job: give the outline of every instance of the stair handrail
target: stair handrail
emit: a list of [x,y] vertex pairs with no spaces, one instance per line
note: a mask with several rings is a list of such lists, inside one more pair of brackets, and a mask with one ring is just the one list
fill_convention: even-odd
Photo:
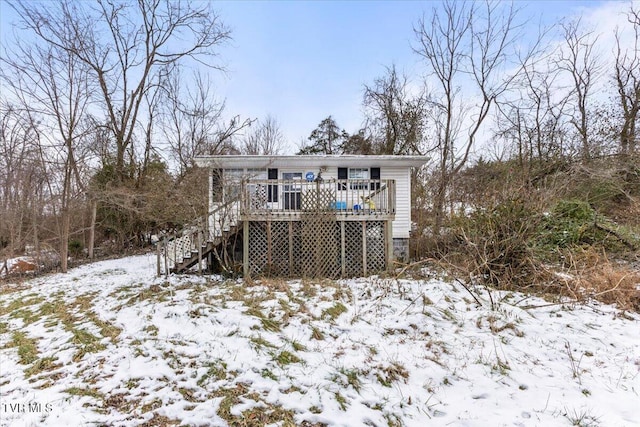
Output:
[[[218,205],[214,209],[207,212],[206,216],[197,218],[196,220],[185,224],[180,230],[160,237],[156,245],[157,258],[157,275],[161,276],[161,257],[164,253],[164,267],[165,273],[177,265],[180,258],[184,258],[187,254],[185,248],[188,244],[188,251],[191,252],[196,250],[200,251],[204,236],[210,239],[209,219],[217,213],[236,204],[236,209],[239,210],[240,194],[232,199]],[[169,267],[169,260],[173,265]],[[171,248],[168,247],[173,243]]]

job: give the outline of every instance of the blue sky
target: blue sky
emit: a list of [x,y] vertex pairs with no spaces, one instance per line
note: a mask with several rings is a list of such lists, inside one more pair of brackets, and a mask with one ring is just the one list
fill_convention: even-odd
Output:
[[[219,83],[219,93],[227,98],[228,112],[256,118],[271,114],[277,118],[289,143],[289,151],[295,151],[301,139],[305,139],[323,118],[332,115],[340,126],[351,132],[358,131],[362,121],[361,103],[364,84],[371,84],[375,78],[384,75],[385,66],[393,64],[417,80],[424,71],[419,59],[412,49],[414,41],[413,27],[423,15],[439,5],[437,1],[313,1],[309,2],[285,1],[239,1],[218,3],[217,8],[223,20],[233,31],[233,42],[221,52],[229,71],[226,76],[219,76],[214,80]],[[593,1],[539,1],[535,2],[516,2],[522,8],[534,32],[540,23],[549,24],[558,20],[584,14],[596,14],[600,8],[612,7],[611,2]],[[629,3],[617,2],[616,7],[625,8]]]
[[[220,50],[220,61],[227,69],[227,73],[213,72],[212,78],[219,96],[226,99],[228,117],[239,115],[244,118],[264,118],[268,113],[278,120],[288,143],[287,152],[293,153],[301,140],[306,138],[322,119],[331,114],[348,133],[358,131],[362,121],[361,106],[363,87],[384,74],[384,67],[393,64],[417,80],[425,70],[410,46],[414,43],[413,27],[421,16],[440,4],[434,1],[222,1],[213,4],[224,23],[231,28],[233,40]],[[578,1],[549,1],[523,2],[515,3],[522,8],[534,32],[540,21],[546,24],[582,14],[602,31],[612,32],[615,25],[612,13],[601,13],[602,10],[624,10],[630,2]],[[5,35],[15,18],[4,0],[0,0],[0,33]]]

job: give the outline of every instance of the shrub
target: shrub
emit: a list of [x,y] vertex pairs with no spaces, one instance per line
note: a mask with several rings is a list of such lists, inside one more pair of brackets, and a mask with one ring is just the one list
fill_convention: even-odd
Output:
[[552,210],[549,215],[545,217],[544,224],[544,230],[541,236],[541,243],[546,246],[565,248],[574,245],[580,244],[586,236],[585,233],[594,222],[596,218],[596,214],[589,204],[585,202],[577,200],[561,200]]
[[460,216],[455,221],[454,232],[458,242],[457,257],[462,260],[466,259],[466,273],[476,281],[482,283],[505,289],[527,286],[532,283],[537,270],[531,243],[539,231],[541,215],[532,208],[530,203],[519,197],[498,202],[490,209],[478,210],[467,216]]
[[68,248],[70,255],[74,258],[78,258],[82,252],[84,248],[83,243],[77,240],[70,240],[68,244]]
[[547,252],[580,246],[592,246],[612,252],[621,252],[627,249],[635,250],[637,238],[624,227],[619,227],[615,223],[605,216],[600,214],[586,202],[578,200],[560,200],[545,218],[543,229],[538,239],[540,248]]

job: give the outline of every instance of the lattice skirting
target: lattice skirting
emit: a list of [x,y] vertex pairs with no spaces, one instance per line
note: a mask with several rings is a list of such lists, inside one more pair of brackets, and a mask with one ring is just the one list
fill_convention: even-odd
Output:
[[338,221],[314,217],[297,221],[249,221],[248,262],[249,274],[253,276],[288,277],[351,277],[371,274],[385,270],[388,246],[386,240],[385,221]]

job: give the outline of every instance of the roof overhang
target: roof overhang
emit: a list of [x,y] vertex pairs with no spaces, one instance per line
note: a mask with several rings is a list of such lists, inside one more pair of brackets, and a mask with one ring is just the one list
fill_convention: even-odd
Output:
[[198,156],[194,159],[197,166],[220,169],[244,169],[289,168],[297,166],[304,168],[336,167],[419,167],[428,161],[429,157],[423,156],[401,155],[294,155],[272,156],[250,155],[214,155],[210,156]]

